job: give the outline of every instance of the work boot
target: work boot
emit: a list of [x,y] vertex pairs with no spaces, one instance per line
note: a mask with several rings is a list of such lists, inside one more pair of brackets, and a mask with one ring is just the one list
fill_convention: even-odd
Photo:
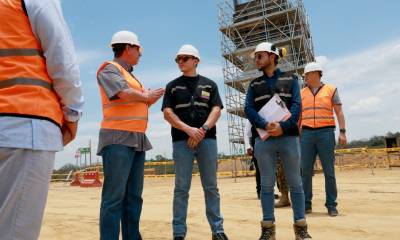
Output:
[[262,229],[260,238],[258,239],[261,240],[275,240],[275,224],[271,221],[261,221],[261,229]]
[[228,238],[225,233],[221,232],[223,233],[217,233],[212,235],[212,240],[228,240]]
[[328,215],[332,217],[338,216],[339,214],[337,208],[335,206],[332,206],[328,207]]
[[282,192],[282,193],[281,197],[277,203],[275,203],[275,208],[280,208],[288,206],[290,206],[290,200],[289,202],[288,192]]
[[185,237],[181,236],[174,236],[173,240],[185,240]]
[[311,239],[311,237],[308,233],[307,228],[307,223],[305,219],[300,219],[302,220],[297,220],[293,225],[294,230],[295,234],[295,240],[307,240]]
[[309,207],[305,207],[305,214],[311,214],[312,212],[312,207],[311,206]]

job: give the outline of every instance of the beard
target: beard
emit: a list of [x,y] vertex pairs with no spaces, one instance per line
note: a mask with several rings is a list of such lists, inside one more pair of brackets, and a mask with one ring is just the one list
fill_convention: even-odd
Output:
[[269,66],[269,63],[264,63],[264,64],[258,67],[259,72],[260,71],[263,72],[265,68]]

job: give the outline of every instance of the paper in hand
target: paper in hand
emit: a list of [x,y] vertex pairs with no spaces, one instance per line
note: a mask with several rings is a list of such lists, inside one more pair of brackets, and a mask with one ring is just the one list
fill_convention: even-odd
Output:
[[[260,109],[258,113],[262,117],[268,122],[278,122],[285,121],[291,117],[291,113],[290,112],[287,108],[284,102],[279,96],[278,94],[274,94],[274,96]],[[260,137],[262,140],[266,140],[269,136],[269,135],[265,129],[256,128],[257,132],[259,133]]]

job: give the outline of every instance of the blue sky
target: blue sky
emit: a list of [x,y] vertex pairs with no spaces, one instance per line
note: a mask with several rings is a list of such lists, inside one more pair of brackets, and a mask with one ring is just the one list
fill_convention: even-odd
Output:
[[[164,86],[180,74],[174,62],[175,53],[182,44],[189,43],[195,45],[200,51],[202,61],[199,67],[199,73],[215,80],[220,87],[220,94],[224,96],[222,72],[222,60],[220,56],[220,34],[218,30],[217,5],[215,0],[128,1],[107,1],[63,0],[62,4],[64,16],[71,30],[81,67],[81,76],[86,102],[77,139],[62,152],[57,154],[56,169],[68,162],[74,162],[74,152],[79,147],[86,146],[90,138],[95,151],[97,147],[98,130],[101,118],[101,109],[96,76],[97,67],[104,61],[112,58],[112,53],[108,46],[113,33],[119,30],[129,30],[137,33],[144,48],[144,54],[133,73],[148,87]],[[305,0],[304,3],[310,18],[311,28],[316,56],[325,66],[324,81],[337,85],[344,105],[349,139],[365,138],[377,134],[384,134],[389,131],[399,131],[400,113],[395,103],[400,95],[400,85],[397,73],[400,68],[400,29],[397,18],[400,1],[390,0],[381,1],[363,0],[343,1],[345,0],[329,1]],[[159,103],[151,108],[149,135],[155,149],[148,152],[148,157],[160,154],[171,156],[171,142],[169,125],[163,120]],[[220,152],[229,153],[227,135],[226,116],[223,114],[218,124],[218,143]]]

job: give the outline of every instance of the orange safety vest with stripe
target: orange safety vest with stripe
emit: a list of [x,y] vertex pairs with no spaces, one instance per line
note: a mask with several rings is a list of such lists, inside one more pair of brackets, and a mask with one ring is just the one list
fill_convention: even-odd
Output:
[[46,62],[39,42],[33,34],[29,20],[23,8],[21,0],[8,0],[4,1],[0,1],[0,34],[1,38],[0,43],[0,116],[12,116],[43,119],[48,120],[60,126],[63,124],[63,115],[59,99],[53,88],[53,81],[47,73]]
[[[122,99],[113,100],[109,100],[102,87],[99,84],[102,101],[103,119],[101,124],[101,128],[106,129],[110,129],[144,133],[147,129],[148,115],[148,106],[146,103],[137,101],[129,101]],[[118,68],[120,72],[123,77],[127,82],[129,87],[140,91],[144,91],[144,88],[141,83],[120,65],[117,62],[109,61],[102,64],[97,73],[97,75],[109,64],[111,64]]]
[[336,90],[336,86],[325,84],[319,90],[315,96],[309,87],[306,87],[301,90],[302,108],[302,114],[301,123],[303,127],[314,128],[331,127],[335,127],[335,124],[333,102],[332,100]]

